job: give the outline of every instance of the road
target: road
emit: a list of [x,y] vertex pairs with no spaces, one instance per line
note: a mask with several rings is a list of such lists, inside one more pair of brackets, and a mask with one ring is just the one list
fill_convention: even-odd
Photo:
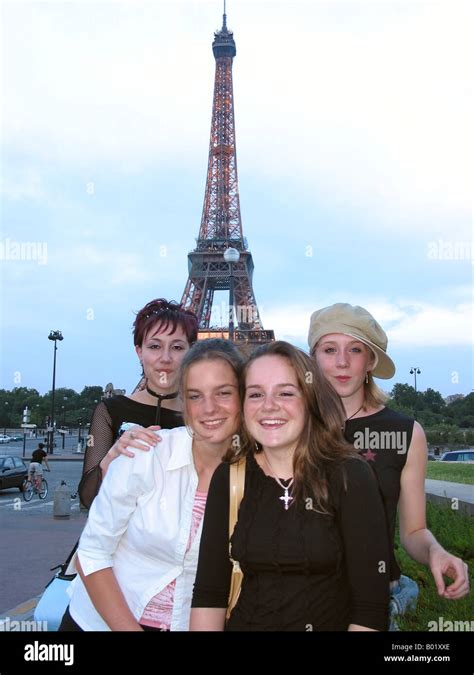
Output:
[[31,502],[25,503],[18,489],[0,490],[0,508],[1,530],[0,563],[2,591],[0,597],[0,617],[4,616],[6,612],[30,598],[40,594],[53,574],[50,568],[64,561],[83,529],[86,519],[86,514],[80,511],[78,499],[71,500],[71,519],[57,519],[53,517],[54,490],[64,479],[75,493],[82,471],[82,461],[56,461],[50,461],[51,471],[44,474],[49,486],[48,497],[42,502],[35,494]]
[[[63,436],[56,433],[55,438],[55,447],[53,450],[53,454],[61,454],[63,451],[63,442],[65,450],[74,450],[77,448],[78,438],[77,434],[71,435],[67,434]],[[12,441],[0,445],[0,455],[8,455],[12,454],[21,457],[23,456],[23,441]],[[32,451],[37,448],[39,442],[44,443],[44,438],[39,436],[36,438],[26,437],[25,442],[24,458],[30,461]],[[0,433],[4,430],[0,429]]]

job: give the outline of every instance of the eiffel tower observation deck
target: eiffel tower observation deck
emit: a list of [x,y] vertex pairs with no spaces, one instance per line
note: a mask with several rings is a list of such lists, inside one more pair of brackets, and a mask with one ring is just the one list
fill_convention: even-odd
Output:
[[[188,279],[181,301],[187,309],[194,311],[199,320],[199,338],[221,336],[243,344],[256,344],[275,340],[273,331],[263,329],[252,285],[254,263],[242,229],[238,184],[232,68],[236,47],[232,32],[227,27],[227,19],[224,2],[223,24],[221,30],[215,32],[212,47],[216,65],[207,177],[201,223],[196,248],[188,254]],[[229,291],[228,322],[223,326],[216,325],[212,318],[215,291]]]

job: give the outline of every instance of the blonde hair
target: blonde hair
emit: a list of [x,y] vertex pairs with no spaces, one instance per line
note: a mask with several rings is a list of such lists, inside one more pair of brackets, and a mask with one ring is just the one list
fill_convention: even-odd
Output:
[[367,380],[369,381],[364,382],[364,410],[386,404],[389,397],[382,389],[381,390],[375,382],[370,370],[367,374]]

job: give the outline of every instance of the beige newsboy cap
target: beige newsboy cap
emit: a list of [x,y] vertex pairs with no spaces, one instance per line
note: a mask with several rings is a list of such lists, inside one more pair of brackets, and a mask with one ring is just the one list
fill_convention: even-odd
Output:
[[312,353],[319,340],[326,335],[334,333],[341,333],[352,337],[364,343],[373,351],[377,358],[377,363],[371,372],[373,376],[383,379],[390,379],[395,373],[395,365],[386,352],[388,339],[386,334],[378,323],[368,311],[359,306],[353,306],[347,303],[337,303],[331,306],[323,308],[314,312],[311,317],[308,338],[308,344]]

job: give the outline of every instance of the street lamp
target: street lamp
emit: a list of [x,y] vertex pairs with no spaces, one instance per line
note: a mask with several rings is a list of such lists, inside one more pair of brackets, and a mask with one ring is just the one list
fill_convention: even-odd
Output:
[[52,387],[52,395],[51,414],[50,431],[48,431],[48,453],[53,454],[54,439],[55,417],[55,387],[56,365],[56,361],[57,341],[62,341],[63,337],[61,331],[57,330],[55,331],[50,331],[48,339],[54,342],[53,376]]
[[232,342],[234,339],[234,287],[233,264],[238,262],[240,258],[240,252],[231,246],[224,251],[224,259],[229,265],[230,281],[229,302],[230,306],[229,313],[229,338]]
[[414,407],[414,416],[416,420],[417,399],[417,375],[421,375],[421,370],[417,367],[411,367],[410,374],[415,376],[414,377],[415,398]]
[[[6,426],[7,412],[7,408],[5,411],[5,421],[4,436],[6,436]],[[6,401],[4,403],[5,406],[8,406],[10,402]]]

